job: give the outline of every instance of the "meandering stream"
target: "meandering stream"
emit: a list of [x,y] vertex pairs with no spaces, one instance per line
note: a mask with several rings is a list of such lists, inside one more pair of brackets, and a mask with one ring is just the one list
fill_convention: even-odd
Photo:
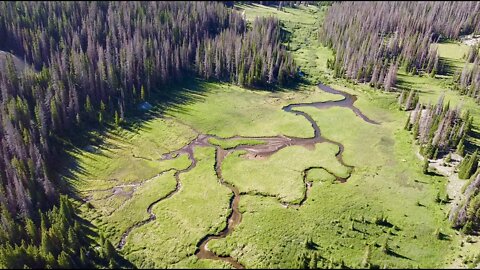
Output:
[[[314,136],[311,138],[300,138],[281,135],[273,137],[250,137],[236,136],[229,138],[221,138],[214,135],[199,134],[196,138],[187,145],[180,149],[163,155],[162,160],[175,158],[179,154],[186,153],[191,161],[190,166],[185,169],[176,171],[175,176],[177,183],[176,188],[165,196],[153,202],[148,206],[147,211],[150,217],[131,226],[124,232],[116,248],[122,249],[126,242],[127,237],[133,229],[140,227],[156,219],[156,217],[152,210],[155,205],[160,202],[171,197],[181,189],[180,174],[189,171],[195,167],[197,162],[194,156],[193,149],[198,146],[212,146],[216,148],[215,157],[215,170],[219,183],[233,191],[229,206],[231,211],[227,219],[227,226],[221,231],[214,235],[208,235],[201,239],[197,245],[197,250],[194,254],[200,259],[209,259],[222,260],[229,263],[236,268],[245,268],[237,260],[229,256],[219,256],[209,250],[207,245],[210,240],[215,239],[224,238],[234,230],[235,226],[241,222],[242,217],[238,207],[241,194],[236,187],[224,181],[222,174],[222,164],[225,157],[229,154],[235,151],[242,150],[246,151],[249,156],[255,158],[265,158],[286,147],[294,145],[300,145],[309,148],[313,148],[315,144],[325,142],[331,143],[337,145],[339,149],[336,155],[337,160],[344,166],[349,168],[350,174],[347,178],[339,177],[322,167],[311,167],[306,169],[302,172],[305,186],[305,190],[303,198],[297,203],[288,203],[280,202],[286,207],[300,207],[307,199],[312,183],[307,181],[307,177],[308,171],[314,168],[323,168],[336,177],[337,181],[344,182],[348,179],[354,166],[345,164],[343,157],[344,147],[341,143],[322,137],[319,126],[310,115],[304,112],[296,110],[296,108],[305,107],[314,107],[320,109],[326,109],[332,107],[343,107],[351,109],[355,114],[366,122],[372,124],[380,124],[366,117],[359,109],[353,105],[356,100],[356,96],[332,88],[322,84],[318,84],[319,88],[326,92],[343,96],[343,100],[321,102],[289,104],[281,109],[287,112],[303,116],[311,125],[314,130]],[[239,138],[261,140],[265,144],[253,145],[239,145],[229,150],[225,150],[208,142],[208,138],[215,138],[220,140],[239,139]]]

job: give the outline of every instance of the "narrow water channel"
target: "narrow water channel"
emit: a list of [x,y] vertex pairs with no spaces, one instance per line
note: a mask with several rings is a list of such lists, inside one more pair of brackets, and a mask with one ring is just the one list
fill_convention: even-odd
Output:
[[[231,211],[227,219],[227,227],[217,234],[213,235],[208,235],[201,239],[197,245],[196,256],[200,259],[208,259],[221,260],[229,263],[236,268],[242,269],[245,267],[232,257],[228,256],[219,256],[209,250],[207,245],[210,240],[215,239],[223,238],[230,234],[241,221],[242,217],[238,207],[240,199],[240,192],[236,187],[224,181],[221,170],[223,161],[226,156],[231,153],[238,150],[244,150],[256,157],[267,157],[286,147],[294,145],[299,145],[310,148],[314,147],[315,144],[325,142],[331,143],[336,145],[340,148],[336,155],[337,160],[344,166],[348,167],[351,171],[354,167],[344,163],[343,158],[344,147],[341,143],[322,137],[320,129],[318,125],[311,116],[304,112],[296,110],[296,108],[307,107],[314,107],[320,109],[325,109],[333,107],[343,107],[351,109],[355,114],[366,122],[372,124],[380,124],[366,116],[355,106],[356,96],[332,88],[322,84],[318,84],[319,89],[326,92],[343,96],[343,100],[321,102],[289,104],[281,109],[287,112],[303,116],[311,125],[314,130],[314,136],[311,138],[300,138],[280,135],[273,137],[251,137],[235,136],[229,139],[239,138],[260,140],[265,142],[265,144],[253,145],[240,145],[229,150],[225,150],[208,142],[208,138],[214,138],[222,140],[228,140],[213,135],[199,134],[197,138],[184,147],[180,149],[164,155],[162,159],[163,160],[176,158],[180,154],[187,154],[191,162],[190,166],[183,170],[177,170],[175,176],[177,183],[176,188],[166,196],[159,199],[153,202],[148,206],[147,211],[150,217],[133,225],[124,232],[116,248],[122,249],[126,243],[126,239],[133,229],[140,227],[156,219],[155,215],[152,211],[153,207],[158,203],[175,195],[181,188],[181,184],[179,174],[189,171],[195,167],[197,162],[193,154],[193,149],[198,146],[212,146],[216,148],[215,169],[219,183],[232,190],[232,195],[229,206]],[[308,170],[313,168],[308,168],[303,172],[305,188],[304,198],[297,204],[289,204],[281,203],[287,206],[293,205],[299,207],[305,202],[312,184],[306,181],[306,175]],[[334,175],[338,181],[345,182],[348,178],[342,178]]]

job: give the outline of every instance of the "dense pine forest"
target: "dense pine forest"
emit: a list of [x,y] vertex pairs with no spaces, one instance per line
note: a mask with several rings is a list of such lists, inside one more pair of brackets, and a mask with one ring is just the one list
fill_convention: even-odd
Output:
[[[329,62],[329,66],[334,69],[336,77],[345,77],[358,82],[366,82],[375,87],[390,91],[395,84],[395,73],[399,66],[405,66],[407,72],[414,74],[425,73],[432,76],[446,72],[444,65],[439,59],[437,49],[430,44],[445,39],[456,39],[460,36],[480,31],[480,4],[476,2],[388,2],[345,2],[333,4],[326,16],[323,26],[319,32],[320,40],[335,51],[335,59]],[[463,82],[462,88],[469,82]]]
[[[58,181],[52,170],[62,152],[58,138],[75,134],[80,127],[99,126],[114,118],[117,125],[135,105],[146,100],[154,93],[160,92],[168,85],[195,74],[203,78],[230,81],[246,87],[283,85],[295,80],[295,63],[280,43],[282,36],[278,19],[260,19],[249,27],[239,13],[235,12],[218,2],[3,2],[0,5],[0,49],[28,62],[31,67],[23,70],[16,66],[12,57],[7,57],[0,78],[0,118],[2,124],[0,130],[0,199],[3,233],[0,241],[1,253],[13,254],[13,259],[0,260],[5,267],[16,267],[14,263],[25,254],[31,258],[25,264],[31,267],[62,267],[67,265],[60,262],[65,254],[44,249],[39,253],[36,242],[22,244],[22,252],[8,252],[29,237],[24,233],[17,234],[12,224],[27,224],[31,227],[41,227],[38,209],[48,209],[58,204],[59,192],[65,189],[65,184]],[[71,244],[64,239],[48,240],[52,245]],[[40,233],[48,235],[44,227]]]
[[[3,205],[0,210],[2,225],[2,230],[0,234],[0,267],[5,268],[21,269],[26,266],[39,269],[52,268],[80,268],[87,267],[91,268],[104,267],[114,268],[125,267],[134,267],[118,255],[111,242],[100,235],[100,242],[98,243],[85,235],[92,235],[92,230],[77,216],[76,211],[66,196],[62,195],[59,201],[59,206],[55,206],[50,210],[43,213],[40,209],[37,213],[40,221],[37,225],[31,218],[25,218],[23,222],[19,222],[19,217],[13,217]],[[97,247],[95,249],[89,248],[93,246]]]
[[[409,240],[395,242],[407,248],[407,241],[428,241],[432,233],[412,231],[416,212],[409,217],[394,210],[387,221],[388,197],[408,192],[412,197],[438,192],[438,174],[431,169],[432,162],[451,166],[452,155],[458,156],[458,165],[450,170],[466,183],[461,191],[460,203],[451,209],[446,226],[476,236],[480,232],[480,158],[474,136],[479,136],[473,115],[479,115],[456,102],[454,107],[443,93],[437,102],[424,102],[422,90],[399,86],[400,74],[431,79],[449,76],[451,92],[480,104],[480,44],[471,45],[455,73],[451,64],[442,58],[437,45],[442,42],[457,42],[463,36],[480,33],[480,2],[223,1],[223,2],[0,2],[0,268],[131,268],[137,266],[162,266],[140,257],[152,251],[138,243],[138,230],[143,225],[162,227],[154,222],[162,219],[160,206],[153,208],[182,189],[187,176],[220,184],[216,188],[234,195],[207,199],[219,204],[226,199],[228,216],[221,214],[202,217],[197,230],[182,232],[196,242],[170,244],[175,252],[182,248],[191,253],[177,256],[169,261],[191,260],[197,251],[193,247],[219,254],[217,260],[250,264],[248,256],[266,265],[282,260],[282,253],[295,258],[292,265],[299,268],[346,267],[382,267],[372,262],[382,255],[409,260],[393,250],[399,250],[399,245],[388,245],[389,240],[399,236]],[[91,220],[85,219],[73,197],[76,189],[59,173],[67,157],[78,158],[75,139],[92,131],[105,131],[105,136],[113,129],[119,137],[134,129],[126,125],[147,101],[157,105],[180,92],[189,90],[177,86],[196,79],[232,95],[232,106],[239,111],[221,110],[230,105],[222,95],[205,97],[204,104],[216,104],[211,111],[203,111],[208,106],[181,104],[186,113],[174,113],[157,121],[155,127],[166,137],[154,133],[147,140],[154,137],[188,141],[179,151],[163,145],[168,141],[147,143],[141,151],[132,146],[126,152],[132,160],[119,164],[142,164],[147,172],[133,181],[113,179],[117,182],[113,188],[83,188],[92,194],[82,207],[97,215],[104,208],[91,205],[89,200],[102,203],[101,194],[111,192],[106,198],[129,193],[129,197],[117,209],[143,210],[119,222],[111,211],[112,225],[97,216]],[[320,183],[323,192],[334,186],[335,192],[345,192],[355,202],[356,188],[378,175],[396,180],[392,182],[375,180],[374,196],[366,191],[363,200],[347,211],[328,209],[334,218],[310,222],[311,211],[301,218],[282,211],[294,206],[297,214],[314,205],[313,196],[322,196],[322,204],[336,202],[317,189]],[[305,228],[309,235],[304,239],[294,238],[295,231],[273,240],[268,233],[282,234],[270,213],[281,213],[285,219],[304,220],[316,226]],[[333,88],[341,84],[352,91],[331,90],[326,95],[302,78],[323,64],[320,85],[335,82]],[[155,189],[144,188],[157,183],[151,180],[170,174],[173,190],[155,199],[150,193]],[[285,175],[301,183],[302,198],[288,203],[283,189],[294,192],[298,184],[283,185],[277,172],[287,168]],[[357,251],[360,242],[364,260],[356,263],[323,254],[334,254],[343,247]],[[252,254],[249,244],[260,239],[270,244],[270,241],[285,241],[270,250],[276,255]],[[437,205],[428,205],[428,226],[437,226],[434,235],[438,240],[442,235],[437,228],[445,228],[439,219]],[[423,163],[423,171],[405,159],[408,139]],[[252,129],[240,132],[215,118],[219,115],[238,116],[240,129],[246,126]],[[244,224],[227,241],[213,241],[209,251],[204,240],[231,233],[245,214]],[[259,176],[263,181],[259,188],[248,180],[229,177],[240,167],[249,180]],[[343,240],[315,237],[315,231],[334,230]],[[262,223],[251,230],[251,220],[262,215],[268,229],[257,233]],[[378,191],[399,184],[399,193],[385,197]],[[322,14],[313,22],[296,17],[295,8],[313,17]],[[331,134],[350,133],[350,128],[370,135],[340,136],[339,142]],[[105,152],[91,146],[81,161]],[[108,163],[95,169],[108,171],[115,166],[105,161],[113,156],[105,155],[99,161]],[[150,167],[171,167],[149,179]],[[203,199],[218,191],[203,183]],[[304,161],[312,157],[317,149],[327,149],[314,159],[324,165]],[[265,12],[269,16],[247,17],[244,11]],[[292,243],[302,243],[300,252],[287,250]],[[342,130],[345,119],[353,119],[347,133]],[[280,150],[290,151],[274,167]],[[372,147],[372,156],[363,156],[362,147]],[[364,93],[356,93],[356,85],[368,90],[368,102]],[[221,230],[215,227],[219,218],[228,225]],[[274,172],[261,173],[260,161]],[[205,211],[224,209],[205,203]],[[344,99],[330,101],[330,95],[343,95]],[[184,193],[196,199],[193,187]],[[395,112],[388,116],[380,114],[386,108]],[[416,180],[431,176],[432,184]],[[393,131],[395,121],[401,121],[399,131]],[[249,153],[233,157],[238,149]],[[440,204],[453,198],[439,199],[435,203]],[[208,145],[212,153],[198,147]],[[254,130],[263,128],[268,136]],[[414,207],[426,205],[405,206],[407,212]],[[314,129],[314,138],[305,138]],[[181,170],[182,162],[192,162]],[[129,225],[113,229],[107,226]],[[238,202],[243,195],[239,212]]]

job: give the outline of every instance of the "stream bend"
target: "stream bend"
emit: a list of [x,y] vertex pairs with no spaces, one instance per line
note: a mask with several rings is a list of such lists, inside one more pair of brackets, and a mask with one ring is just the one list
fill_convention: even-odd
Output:
[[[302,172],[305,188],[304,196],[299,203],[286,203],[280,202],[286,207],[300,207],[307,199],[309,191],[312,187],[312,183],[306,180],[307,174],[310,169],[317,168],[321,168],[335,176],[337,181],[345,183],[350,176],[354,167],[345,163],[343,159],[344,146],[341,143],[322,137],[320,129],[318,125],[310,115],[304,112],[296,110],[296,108],[305,107],[314,107],[320,109],[325,109],[333,107],[345,107],[351,109],[355,114],[366,122],[371,124],[378,125],[379,123],[369,118],[353,105],[356,100],[356,96],[319,83],[318,88],[325,92],[344,96],[343,100],[333,101],[289,104],[281,109],[287,112],[303,116],[311,125],[314,130],[314,136],[310,138],[302,138],[280,135],[272,137],[252,137],[236,136],[229,138],[221,138],[214,135],[200,134],[187,145],[180,149],[163,155],[160,160],[172,159],[183,153],[188,154],[191,164],[185,169],[176,171],[175,178],[177,183],[175,189],[165,196],[151,203],[146,210],[150,217],[131,226],[124,232],[116,248],[121,249],[126,243],[126,239],[133,229],[140,227],[156,219],[155,215],[152,211],[153,207],[160,202],[173,196],[181,190],[180,174],[191,170],[196,166],[197,162],[193,154],[194,147],[201,146],[213,146],[216,148],[215,155],[215,171],[220,184],[230,189],[232,193],[229,205],[230,213],[227,219],[227,226],[221,231],[214,235],[207,235],[199,241],[195,255],[200,259],[208,259],[221,260],[229,263],[234,267],[240,269],[246,268],[231,256],[219,256],[208,249],[207,245],[210,240],[215,239],[224,238],[234,230],[235,226],[241,222],[242,216],[238,208],[241,194],[236,187],[224,181],[221,169],[224,158],[229,154],[238,150],[245,150],[250,155],[254,157],[267,157],[288,146],[297,145],[301,145],[308,148],[312,148],[315,144],[325,142],[331,143],[337,145],[339,149],[336,155],[337,160],[344,166],[349,168],[349,176],[345,178],[340,177],[332,173],[325,168],[321,167],[311,167],[306,169]],[[208,138],[214,138],[222,140],[235,139],[241,138],[246,139],[254,139],[264,141],[266,144],[252,145],[239,145],[231,149],[227,150],[221,148],[208,142]]]

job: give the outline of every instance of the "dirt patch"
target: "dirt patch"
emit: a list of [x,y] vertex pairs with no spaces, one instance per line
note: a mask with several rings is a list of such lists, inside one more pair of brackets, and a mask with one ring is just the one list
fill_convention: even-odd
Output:
[[480,35],[476,35],[470,34],[472,35],[468,35],[460,37],[461,42],[469,46],[475,45],[479,43],[480,43]]
[[252,153],[248,152],[250,153],[247,153],[240,156],[246,158],[244,159],[257,160],[265,160],[270,156],[266,156]]
[[130,198],[132,197],[134,190],[134,189],[129,190],[131,191],[126,190],[122,187],[114,187],[112,191],[113,195],[118,196],[122,196]]
[[[450,200],[450,208],[449,212],[451,217],[453,212],[457,209],[464,198],[464,194],[462,192],[463,187],[467,181],[459,179],[458,174],[456,171],[456,167],[459,165],[463,158],[457,154],[451,152],[451,162],[445,162],[446,155],[438,159],[429,159],[429,168],[432,168],[442,175],[446,177],[448,181],[446,187],[446,191]],[[416,154],[419,159],[424,160],[424,157],[417,152]]]
[[441,158],[433,160],[429,160],[429,167],[435,169],[439,173],[447,177],[448,181],[446,188],[447,193],[450,199],[452,199],[451,203],[451,209],[458,207],[463,198],[462,188],[466,181],[459,179],[458,175],[455,168],[458,166],[462,159],[462,157],[456,154],[452,153],[450,162],[445,162],[445,156]]

